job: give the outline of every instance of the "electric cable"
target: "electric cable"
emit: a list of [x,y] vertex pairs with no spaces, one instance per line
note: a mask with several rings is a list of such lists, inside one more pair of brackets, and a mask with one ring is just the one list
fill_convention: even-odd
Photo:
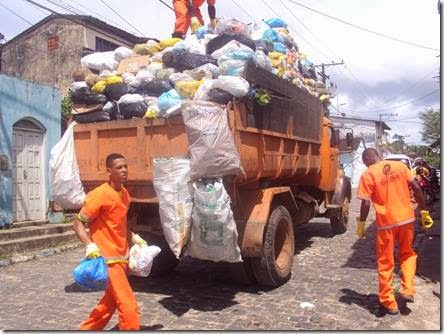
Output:
[[109,5],[103,0],[99,0],[115,14],[125,22],[137,32],[144,36],[145,34],[138,29],[122,16],[117,12]]
[[306,9],[321,15],[337,21],[363,31],[380,36],[381,37],[402,43],[420,48],[426,49],[439,52],[441,50],[427,46],[422,45],[404,40],[394,37],[381,33],[365,28],[338,18],[332,16],[328,14],[324,13],[293,0],[286,0]]
[[5,5],[1,3],[0,2],[0,6],[4,8],[11,13],[16,16],[23,20],[25,22],[32,26],[34,24],[32,23],[11,9],[9,8]]

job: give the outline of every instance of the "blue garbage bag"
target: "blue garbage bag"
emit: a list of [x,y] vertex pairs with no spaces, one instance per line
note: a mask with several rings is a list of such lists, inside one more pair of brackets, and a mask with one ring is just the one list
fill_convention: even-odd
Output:
[[287,24],[283,19],[277,18],[271,18],[267,20],[265,20],[265,23],[272,28],[280,28],[282,27],[287,28]]
[[159,110],[165,111],[166,110],[181,103],[182,99],[178,93],[175,89],[172,89],[168,91],[161,94],[158,99],[158,102],[157,102]]
[[285,54],[287,50],[287,46],[286,48],[285,44],[278,42],[274,42],[273,45],[273,50],[277,52],[279,52]]
[[76,283],[81,286],[89,290],[101,290],[105,289],[108,283],[108,270],[107,265],[104,258],[100,256],[100,257],[92,259],[84,258],[80,263],[73,271],[73,276]]
[[262,39],[263,40],[270,43],[277,42],[283,43],[284,41],[283,37],[277,32],[275,30],[271,29],[268,29],[264,31]]

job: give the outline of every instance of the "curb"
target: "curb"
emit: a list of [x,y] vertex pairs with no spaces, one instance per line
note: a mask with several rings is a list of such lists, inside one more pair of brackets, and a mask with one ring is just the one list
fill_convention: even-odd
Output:
[[63,252],[78,248],[82,246],[82,244],[80,241],[76,241],[76,242],[54,247],[45,249],[38,250],[33,252],[21,254],[13,254],[10,258],[6,259],[0,259],[0,268],[4,267],[18,263],[27,262],[32,260],[50,256],[55,254],[59,254]]

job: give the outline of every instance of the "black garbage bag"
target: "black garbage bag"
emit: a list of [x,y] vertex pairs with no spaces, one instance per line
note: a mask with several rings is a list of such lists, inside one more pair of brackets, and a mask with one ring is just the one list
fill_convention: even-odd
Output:
[[119,100],[122,95],[128,94],[133,92],[133,89],[128,86],[128,84],[124,83],[118,83],[110,85],[109,85],[105,88],[105,92],[104,93],[110,102],[111,101],[115,101]]
[[140,102],[128,103],[119,103],[118,106],[120,113],[123,117],[123,119],[130,119],[134,117],[139,118],[143,118],[147,110],[148,104],[144,101],[138,101]]
[[101,94],[96,94],[91,92],[89,87],[87,86],[78,89],[74,91],[70,91],[70,97],[72,102],[76,104],[97,104],[102,103],[102,104],[106,103],[107,99],[105,95]]
[[168,91],[172,89],[173,87],[169,81],[167,80],[159,80],[155,79],[147,83],[145,83],[141,85],[136,89],[135,93],[138,94],[146,94],[150,96],[154,96],[158,97],[163,93]]
[[210,40],[207,45],[206,49],[206,53],[209,55],[213,53],[214,51],[219,49],[225,45],[232,40],[235,40],[249,47],[254,51],[256,50],[255,42],[251,39],[246,36],[241,34],[230,35],[224,34],[222,34]]
[[211,89],[208,93],[209,101],[215,102],[220,104],[224,104],[224,105],[233,100],[233,95],[223,90],[218,88],[213,88],[215,89]]
[[196,53],[192,53],[184,51],[178,52],[165,52],[162,57],[162,60],[165,66],[174,68],[176,71],[181,72],[194,69],[202,65],[209,63],[217,65],[217,61],[209,55],[204,55]]
[[101,110],[99,111],[77,114],[73,115],[73,118],[76,122],[81,123],[90,123],[95,122],[110,121],[111,119],[110,114],[105,111]]
[[260,50],[264,52],[267,56],[269,52],[269,51],[274,49],[272,43],[267,42],[264,40],[255,40],[254,42],[256,50]]

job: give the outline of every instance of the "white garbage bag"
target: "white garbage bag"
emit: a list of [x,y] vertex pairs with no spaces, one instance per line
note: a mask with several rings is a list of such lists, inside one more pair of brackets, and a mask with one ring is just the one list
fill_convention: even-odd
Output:
[[234,263],[242,261],[240,249],[238,245],[238,235],[236,225],[230,205],[231,200],[224,187],[221,179],[214,179],[205,183],[200,181],[193,183],[194,193],[194,205],[192,213],[192,221],[191,236],[188,248],[188,255],[197,258],[217,262],[222,261]]
[[114,51],[114,58],[119,62],[124,59],[127,58],[131,57],[135,55],[135,52],[127,47],[122,46],[117,48]]
[[81,58],[81,66],[87,68],[101,72],[101,71],[106,70],[112,71],[117,68],[119,62],[115,60],[114,55],[114,51],[109,51],[105,52],[96,52],[85,56]]
[[218,88],[223,90],[233,95],[234,96],[239,98],[244,96],[248,93],[249,89],[249,85],[248,81],[243,78],[238,76],[226,75],[220,75],[214,82],[213,88]]
[[160,158],[158,159],[153,159],[153,185],[159,201],[159,213],[164,236],[172,252],[179,258],[183,248],[187,243],[189,238],[191,225],[192,199],[193,188],[190,179],[190,160],[183,158]]
[[136,244],[131,247],[129,254],[129,266],[130,274],[136,276],[144,277],[148,277],[150,273],[152,266],[153,260],[161,251],[160,247],[153,245],[149,246],[145,244],[146,245],[141,246]]
[[61,206],[64,209],[80,209],[86,196],[80,177],[75,150],[73,129],[76,123],[72,122],[69,126],[60,140],[51,150],[51,157],[49,163],[51,179],[51,199]]

